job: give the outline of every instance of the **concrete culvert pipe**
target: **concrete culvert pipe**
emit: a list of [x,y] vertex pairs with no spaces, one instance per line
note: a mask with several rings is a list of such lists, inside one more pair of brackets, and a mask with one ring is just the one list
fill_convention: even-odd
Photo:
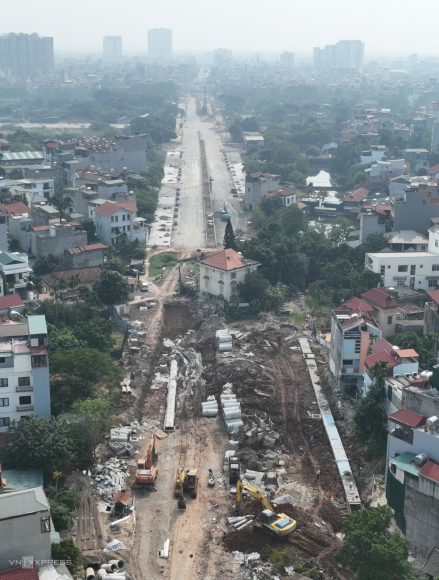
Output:
[[117,570],[124,570],[125,568],[125,561],[122,559],[116,559],[108,561],[108,564],[113,565],[113,564],[117,566]]
[[103,564],[102,563],[100,572],[106,572],[101,575],[106,575],[107,573],[111,573],[117,570],[117,565]]
[[218,408],[208,408],[202,410],[202,416],[205,417],[216,417],[218,414]]
[[225,343],[220,343],[218,349],[221,352],[231,352],[232,350],[232,342],[227,342]]
[[86,580],[93,580],[95,577],[95,572],[93,568],[90,567],[86,569]]
[[224,410],[224,416],[226,420],[236,419],[240,419],[241,417],[241,410],[239,409],[235,409],[237,410]]
[[215,401],[211,401],[206,402],[202,402],[202,408],[209,408],[214,407],[218,408],[218,403]]
[[[102,568],[97,571],[96,576],[101,580],[103,580],[101,579],[112,571],[111,569],[107,570],[107,569]],[[107,564],[106,566],[108,566]]]
[[230,407],[240,407],[240,402],[235,399],[234,400],[230,400],[222,401],[222,406],[225,410],[226,409]]
[[114,573],[108,574],[108,573],[100,578],[102,579],[100,580],[127,580],[126,575],[125,573],[119,573],[121,574]]
[[217,337],[217,342],[220,343],[228,342],[232,342],[232,338],[231,335],[221,335]]

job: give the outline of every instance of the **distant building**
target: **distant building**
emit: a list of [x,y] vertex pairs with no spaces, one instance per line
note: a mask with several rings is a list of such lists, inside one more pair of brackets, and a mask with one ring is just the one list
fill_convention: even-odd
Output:
[[[0,494],[0,528],[4,531],[0,545],[0,570],[5,571],[0,576],[6,580],[38,580],[38,570],[34,562],[49,562],[51,557],[51,536],[52,526],[50,505],[42,487],[38,487],[19,491]],[[22,566],[11,570],[11,562],[21,562]]]
[[137,207],[134,202],[114,203],[107,201],[93,210],[93,217],[96,227],[96,231],[98,238],[108,245],[115,244],[119,235],[125,232],[130,240],[138,240],[143,247],[146,241],[145,222],[143,218],[137,217]]
[[260,133],[256,132],[246,132],[243,134],[244,144],[245,148],[248,149],[254,146],[259,148],[263,148],[265,143],[264,138]]
[[48,274],[41,276],[44,286],[46,292],[50,292],[53,288],[58,286],[61,280],[62,280],[68,284],[72,276],[76,275],[80,278],[77,286],[77,290],[79,294],[92,290],[93,285],[100,277],[103,271],[102,267],[85,267],[81,268],[55,271],[50,274]]
[[16,322],[11,321],[0,324],[0,348],[2,355],[0,359],[0,380],[2,403],[0,407],[0,433],[5,432],[14,420],[18,421],[31,414],[35,414],[49,420],[51,416],[50,395],[49,366],[47,347],[47,329],[45,315],[37,316],[29,316],[26,323]]
[[87,241],[87,232],[82,229],[79,223],[73,222],[67,222],[63,223],[58,223],[51,225],[38,226],[30,228],[31,250],[32,255],[38,258],[45,254],[52,253],[60,256],[64,255],[64,251],[68,249],[86,245]]
[[284,51],[280,56],[280,66],[283,68],[289,69],[290,68],[294,68],[294,53],[286,51]]
[[212,295],[225,300],[233,302],[237,302],[239,298],[237,287],[238,284],[244,282],[246,274],[256,271],[260,264],[256,261],[244,259],[241,254],[232,249],[226,249],[200,262],[200,290],[202,294]]
[[313,56],[314,69],[319,70],[325,70],[333,68],[352,69],[359,70],[363,67],[364,53],[364,44],[359,40],[342,40],[334,45],[326,45],[324,49],[314,48]]
[[122,36],[105,36],[103,40],[103,54],[105,59],[109,59],[118,58],[122,57],[123,53],[122,48]]
[[105,253],[108,247],[100,243],[96,243],[72,248],[64,250],[64,259],[65,263],[68,268],[85,268],[98,266],[99,267],[103,267]]
[[7,33],[0,35],[0,69],[11,71],[12,75],[21,77],[36,76],[39,74],[51,74],[54,70],[53,37],[40,37],[37,33],[30,34],[18,33]]
[[251,210],[253,205],[260,203],[263,195],[271,191],[278,190],[279,188],[279,176],[266,173],[259,172],[252,174],[247,174],[245,181],[245,206],[247,210]]
[[231,65],[232,61],[232,51],[227,49],[222,48],[214,50],[213,56],[214,58],[214,65],[222,67],[226,67]]
[[0,252],[0,266],[2,295],[12,294],[19,294],[22,299],[26,301],[28,292],[26,288],[28,276],[33,272],[29,265],[29,259],[27,254],[16,252]]
[[168,60],[172,58],[172,53],[173,49],[172,44],[172,29],[157,28],[148,30],[148,58],[151,60]]

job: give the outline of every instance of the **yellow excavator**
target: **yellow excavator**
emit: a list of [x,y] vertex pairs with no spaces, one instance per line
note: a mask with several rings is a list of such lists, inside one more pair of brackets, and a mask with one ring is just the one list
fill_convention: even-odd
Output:
[[179,468],[177,472],[175,487],[174,492],[175,497],[178,498],[178,510],[186,510],[186,504],[184,496],[184,492],[190,491],[192,499],[197,497],[198,474],[197,469],[187,467],[185,468]]
[[265,508],[261,513],[259,517],[259,525],[257,529],[273,534],[277,537],[283,537],[288,535],[296,529],[297,523],[296,521],[290,518],[285,514],[275,514],[273,507],[265,495],[248,483],[244,483],[240,478],[237,483],[237,490],[236,497],[238,510],[242,499],[244,490],[250,491],[250,495],[260,500]]

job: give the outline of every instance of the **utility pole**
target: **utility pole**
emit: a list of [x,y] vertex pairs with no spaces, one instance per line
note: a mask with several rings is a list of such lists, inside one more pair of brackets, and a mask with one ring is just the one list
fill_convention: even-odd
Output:
[[204,107],[207,111],[206,100],[206,87],[204,87]]

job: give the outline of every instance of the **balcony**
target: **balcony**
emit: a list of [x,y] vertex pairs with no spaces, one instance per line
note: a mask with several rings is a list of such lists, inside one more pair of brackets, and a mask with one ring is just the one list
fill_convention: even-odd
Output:
[[25,386],[16,386],[16,392],[33,392],[33,387],[32,385],[29,385]]
[[31,405],[20,405],[16,407],[17,412],[32,411],[34,411],[34,405],[30,404]]
[[404,441],[412,445],[413,443],[413,430],[411,429],[405,429],[401,427],[396,427],[396,428],[389,431],[389,433],[391,436]]

